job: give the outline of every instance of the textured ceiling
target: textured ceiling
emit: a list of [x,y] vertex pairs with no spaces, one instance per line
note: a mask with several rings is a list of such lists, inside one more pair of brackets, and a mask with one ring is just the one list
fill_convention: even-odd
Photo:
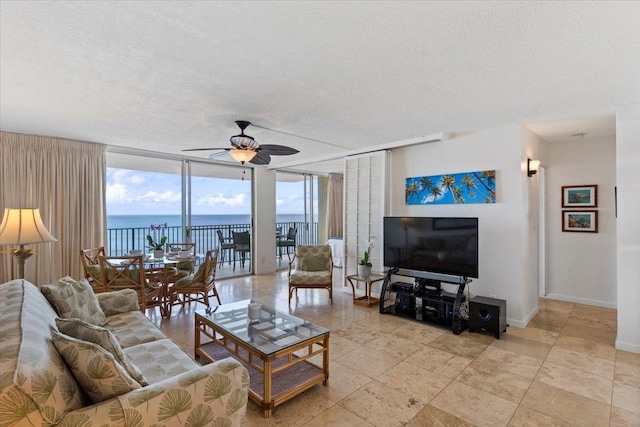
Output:
[[246,131],[263,144],[285,144],[301,150],[298,155],[275,158],[271,165],[304,163],[303,169],[313,170],[308,160],[441,132],[460,133],[519,121],[548,141],[567,139],[574,133],[614,133],[614,107],[640,101],[640,2],[125,2],[0,1],[0,127],[4,130],[55,136],[177,154],[182,148],[227,147],[229,136],[238,133],[233,121],[243,119],[267,127],[329,143],[314,142],[252,127]]

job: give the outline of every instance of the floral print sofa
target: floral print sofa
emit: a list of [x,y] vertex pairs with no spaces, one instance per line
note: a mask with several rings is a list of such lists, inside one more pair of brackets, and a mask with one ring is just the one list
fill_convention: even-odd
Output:
[[[120,345],[121,350],[144,378],[142,385],[135,381],[128,385],[118,381],[109,383],[115,395],[97,403],[90,392],[100,391],[101,384],[106,388],[110,377],[106,365],[101,364],[79,352],[60,351],[58,328],[56,324],[57,313],[38,287],[20,278],[0,285],[0,426],[7,426],[148,426],[240,426],[245,419],[249,382],[248,371],[232,357],[202,367],[150,322],[138,309],[137,294],[129,290],[94,295],[107,319],[103,329],[108,329]],[[95,381],[95,390],[82,390],[89,376]],[[88,366],[91,371],[88,375],[69,368],[69,361],[76,369]]]

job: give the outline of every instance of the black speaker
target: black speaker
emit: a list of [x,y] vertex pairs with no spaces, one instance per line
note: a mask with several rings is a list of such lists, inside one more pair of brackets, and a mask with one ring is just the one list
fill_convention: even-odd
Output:
[[476,296],[470,300],[469,307],[469,332],[481,331],[494,334],[495,338],[499,340],[501,332],[506,332],[506,301],[504,300],[480,296]]

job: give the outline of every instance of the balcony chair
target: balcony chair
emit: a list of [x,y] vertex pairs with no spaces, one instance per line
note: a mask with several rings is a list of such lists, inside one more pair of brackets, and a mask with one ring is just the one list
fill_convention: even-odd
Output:
[[[179,302],[183,307],[185,302],[200,302],[209,307],[209,296],[215,296],[220,306],[221,302],[215,284],[215,278],[217,265],[218,249],[207,251],[206,256],[204,260],[199,267],[196,273],[182,278],[173,283],[168,289],[167,317],[171,315],[171,308]],[[182,301],[177,299],[178,295],[183,295]]]
[[[187,242],[189,243],[167,243],[165,251],[168,254],[176,253],[182,251],[187,251],[195,255],[196,251],[196,243]],[[176,268],[177,268],[179,277],[182,278],[194,273],[195,269],[195,261],[182,261],[177,263]]]
[[331,303],[333,303],[332,294],[332,279],[333,265],[331,253],[331,249],[329,245],[298,245],[295,250],[293,259],[289,263],[288,279],[289,285],[289,304],[291,301],[294,289],[298,298],[297,288],[322,289],[328,290]]
[[282,238],[277,240],[276,244],[278,248],[279,254],[279,258],[282,259],[282,251],[283,247],[286,248],[287,254],[290,261],[291,261],[290,251],[291,247],[295,253],[296,245],[297,228],[290,227],[287,234],[286,238],[282,239]]
[[166,269],[153,269],[145,270],[143,266],[143,256],[140,255],[136,256],[128,255],[130,256],[98,256],[98,263],[100,267],[100,279],[107,291],[115,291],[123,289],[133,289],[138,293],[140,309],[144,314],[147,307],[159,306],[162,308],[164,296],[164,286],[160,279],[166,277],[167,273]]
[[234,249],[234,246],[232,238],[225,238],[222,232],[219,228],[216,232],[218,237],[220,258],[220,265],[224,264],[225,256],[225,251],[229,257],[227,258],[229,265],[231,262],[231,250]]
[[233,271],[235,271],[235,267],[236,259],[235,253],[240,253],[240,262],[242,269],[245,266],[246,254],[250,252],[250,234],[249,230],[244,232],[233,232],[233,244],[234,252]]
[[98,256],[105,256],[106,254],[104,246],[81,250],[81,259],[83,266],[85,277],[91,285],[95,293],[106,292],[106,290],[100,276],[100,267],[98,261]]

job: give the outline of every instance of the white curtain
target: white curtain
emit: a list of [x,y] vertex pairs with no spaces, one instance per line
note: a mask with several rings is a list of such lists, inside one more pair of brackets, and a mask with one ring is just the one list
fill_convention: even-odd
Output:
[[337,174],[331,174],[329,177],[328,192],[327,215],[327,224],[328,230],[327,234],[328,238],[343,236],[343,175]]
[[[26,245],[37,253],[25,261],[25,279],[39,285],[50,283],[67,274],[77,279],[84,276],[80,256],[80,250],[104,245],[106,229],[105,190],[106,158],[106,145],[7,132],[0,132],[0,180],[2,188],[0,195],[0,216],[6,208],[39,208],[44,224],[58,242]],[[11,279],[13,258],[3,253],[0,257],[0,284]],[[11,247],[0,248],[5,251]]]

